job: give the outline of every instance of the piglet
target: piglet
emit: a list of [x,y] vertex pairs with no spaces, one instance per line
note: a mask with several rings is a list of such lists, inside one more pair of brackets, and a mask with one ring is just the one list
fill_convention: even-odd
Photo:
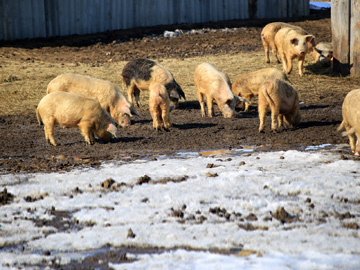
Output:
[[148,59],[135,59],[128,62],[124,67],[122,72],[122,76],[123,86],[126,90],[128,94],[128,99],[133,102],[134,102],[133,98],[135,97],[135,102],[139,107],[140,91],[148,90],[154,85],[162,85],[167,90],[171,103],[176,107],[178,106],[178,102],[180,98],[186,99],[183,91],[179,84],[177,83],[172,74],[168,69],[153,61]]
[[[285,28],[285,27],[294,29],[299,33],[305,35],[310,34],[303,29],[297,26],[290,24],[282,22],[273,22],[268,24],[263,28],[263,29],[261,33],[261,38],[265,52],[265,58],[267,63],[270,63],[269,52],[269,47],[271,48],[274,56],[277,62],[280,63],[280,62],[277,55],[277,48],[275,44],[275,36],[280,29]],[[313,47],[315,47],[315,41],[313,38],[308,44],[308,53],[312,52],[313,51]]]
[[[271,111],[271,120],[272,118],[271,128],[273,132],[277,132],[279,127],[283,127],[283,120],[287,124],[291,126],[295,126],[299,124],[301,118],[299,108],[299,100],[298,95],[294,88],[285,81],[274,77],[272,77],[265,80],[259,88],[259,92],[258,109],[260,122],[259,133],[264,131],[265,116],[269,108]],[[278,125],[276,121],[276,120],[278,120]]]
[[202,63],[196,67],[194,75],[194,81],[197,93],[201,108],[202,117],[206,117],[204,97],[206,98],[206,102],[208,109],[208,113],[209,117],[214,117],[213,103],[213,99],[216,102],[225,119],[226,118],[231,118],[235,116],[235,107],[238,102],[250,102],[245,98],[235,96],[231,90],[231,83],[229,78],[226,74],[222,72],[210,63]]
[[288,75],[292,70],[292,61],[294,58],[298,58],[298,63],[299,75],[303,77],[303,65],[305,57],[309,49],[308,44],[314,40],[314,35],[305,35],[293,28],[286,27],[281,29],[276,33],[275,38],[275,44],[279,52],[283,66],[283,71]]
[[87,143],[92,145],[95,141],[95,136],[104,141],[107,142],[111,140],[112,136],[117,137],[117,130],[112,118],[110,116],[101,106],[99,102],[93,99],[70,93],[60,91],[51,93],[43,97],[39,103],[36,112],[37,119],[39,124],[44,123],[44,128],[46,141],[51,145],[56,146],[53,136],[54,125],[59,125],[62,127],[79,127],[84,138]]
[[249,103],[245,103],[245,111],[248,111],[251,101],[252,98],[258,95],[259,88],[263,81],[271,77],[276,77],[284,80],[288,80],[287,75],[282,71],[276,68],[263,68],[265,69],[260,69],[256,71],[245,74],[239,75],[236,80],[232,86],[232,90],[235,95],[240,96],[246,98],[250,101]]
[[324,65],[331,65],[331,63],[333,59],[333,48],[331,43],[327,42],[319,42],[314,49],[313,54],[312,52],[313,57],[316,62],[319,62]]
[[348,136],[351,150],[356,156],[360,156],[360,105],[359,107],[360,101],[360,89],[356,89],[349,92],[346,96],[343,102],[342,107],[342,115],[343,119],[342,122],[338,128],[338,131],[345,130],[342,134],[344,136]]

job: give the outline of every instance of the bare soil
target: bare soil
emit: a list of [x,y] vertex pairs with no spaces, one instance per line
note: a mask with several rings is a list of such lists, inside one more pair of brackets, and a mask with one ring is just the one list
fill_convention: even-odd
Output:
[[[63,129],[55,128],[55,139],[59,146],[53,147],[45,143],[43,127],[38,125],[34,111],[17,115],[0,112],[0,174],[27,172],[49,172],[63,170],[70,170],[78,166],[98,166],[102,160],[119,159],[130,160],[142,157],[156,158],[158,154],[170,154],[176,151],[198,151],[208,149],[219,149],[240,148],[246,146],[254,146],[262,150],[273,150],[304,149],[306,145],[335,144],[347,143],[347,139],[342,137],[336,130],[341,121],[341,107],[342,101],[348,90],[341,92],[331,92],[332,84],[325,86],[313,95],[313,90],[299,94],[306,100],[305,107],[301,109],[302,121],[298,127],[284,130],[276,134],[271,133],[269,121],[265,133],[258,133],[258,124],[257,106],[251,106],[248,113],[239,112],[239,117],[225,120],[217,109],[215,118],[201,118],[199,102],[195,100],[180,101],[180,107],[171,113],[172,127],[169,132],[156,132],[152,130],[152,121],[146,105],[138,109],[143,118],[133,118],[133,124],[128,128],[119,128],[120,137],[105,145],[99,141],[94,145],[86,145],[78,129],[72,128]],[[270,20],[247,20],[191,25],[178,25],[115,31],[83,36],[75,36],[5,42],[0,42],[0,60],[10,56],[14,60],[21,62],[48,63],[56,64],[67,63],[85,63],[95,66],[118,61],[127,61],[134,58],[148,58],[156,60],[173,59],[180,61],[192,57],[203,57],[214,54],[220,58],[224,55],[233,55],[243,52],[262,52],[263,48],[260,39],[260,31]],[[329,12],[313,12],[309,17],[299,19],[293,23],[302,27],[316,36],[317,41],[331,41],[331,26]],[[213,28],[217,29],[231,27],[245,28],[242,32],[209,31],[199,35],[184,35],[174,38],[164,38],[159,36],[164,30]],[[328,69],[327,74],[316,74],[315,66],[307,65],[304,79],[298,78],[297,71],[293,71],[295,80],[306,82],[309,72],[314,77],[321,76],[338,77]],[[353,158],[350,151],[344,151],[342,158]],[[360,80],[350,79],[348,87],[358,84]],[[16,80],[16,76],[7,80]],[[0,64],[0,70],[5,68]],[[192,70],[188,75],[192,77]]]

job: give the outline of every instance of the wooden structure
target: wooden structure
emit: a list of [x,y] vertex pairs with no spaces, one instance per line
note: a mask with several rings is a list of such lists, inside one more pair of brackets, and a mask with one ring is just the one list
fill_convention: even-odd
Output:
[[360,0],[332,0],[331,3],[332,38],[334,54],[333,70],[345,76],[349,74],[359,77],[360,75]]
[[11,40],[29,38],[60,36],[77,34],[81,35],[111,30],[126,29],[137,27],[191,23],[213,22],[238,19],[284,18],[305,16],[309,15],[309,0],[0,0],[0,40]]

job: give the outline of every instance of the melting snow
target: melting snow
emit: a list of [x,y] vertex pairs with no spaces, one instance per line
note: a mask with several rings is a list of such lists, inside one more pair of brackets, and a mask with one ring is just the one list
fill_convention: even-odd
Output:
[[[360,163],[356,160],[342,160],[336,150],[323,150],[329,146],[323,145],[312,151],[255,152],[235,150],[221,155],[199,155],[195,153],[181,153],[173,157],[160,157],[156,160],[138,160],[134,162],[105,162],[100,169],[89,168],[65,173],[5,175],[0,176],[0,187],[15,196],[14,201],[1,207],[0,218],[0,268],[7,269],[53,261],[63,265],[69,263],[71,259],[80,260],[90,250],[96,250],[109,245],[113,247],[131,246],[140,247],[160,247],[176,250],[155,254],[142,255],[132,254],[136,261],[122,265],[110,264],[115,269],[303,269],[360,269],[360,242],[359,237],[360,215]],[[69,214],[62,218],[63,228],[55,228],[49,223],[54,217],[54,210]],[[112,188],[106,189],[101,184],[110,177],[115,181]],[[253,251],[254,255],[243,257],[237,252],[243,249]],[[275,212],[284,209],[288,216],[284,218],[277,217]],[[211,250],[223,250],[226,254],[210,253]],[[148,181],[140,183],[139,178],[148,175]],[[130,227],[136,237],[127,237]],[[25,199],[29,196],[36,199],[30,202]],[[43,221],[44,226],[38,226],[39,221]]]

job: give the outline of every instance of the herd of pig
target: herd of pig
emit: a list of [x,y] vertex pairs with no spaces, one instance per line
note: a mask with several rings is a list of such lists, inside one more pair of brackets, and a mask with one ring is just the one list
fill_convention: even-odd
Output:
[[[178,105],[179,98],[185,99],[185,94],[168,69],[149,59],[134,59],[125,65],[122,72],[123,87],[127,94],[127,98],[123,95],[118,86],[110,82],[76,74],[61,74],[49,83],[47,89],[47,95],[42,98],[36,110],[36,114],[39,124],[44,123],[45,138],[49,144],[56,146],[53,134],[55,124],[64,127],[79,127],[82,135],[88,144],[94,144],[96,137],[106,142],[118,136],[116,124],[125,127],[131,124],[130,116],[135,115],[141,117],[133,105],[135,102],[139,107],[139,97],[142,90],[149,90],[149,108],[155,130],[163,129],[167,130],[171,127],[170,110]],[[300,105],[298,96],[287,76],[292,70],[292,60],[297,58],[299,75],[303,77],[303,64],[306,54],[311,53],[315,60],[329,65],[332,60],[332,47],[330,43],[323,43],[315,44],[315,37],[299,27],[279,22],[274,22],[265,26],[261,33],[261,39],[264,47],[266,63],[270,63],[269,48],[271,48],[276,61],[280,63],[276,53],[279,53],[283,67],[283,71],[273,68],[267,68],[238,76],[235,82],[231,84],[229,77],[210,63],[202,63],[197,66],[194,73],[194,82],[201,109],[201,117],[206,117],[205,102],[209,117],[214,117],[213,103],[214,99],[225,119],[234,117],[236,105],[247,112],[253,96],[258,96],[258,110],[260,122],[259,132],[263,132],[266,112],[271,109],[271,128],[273,132],[277,132],[284,122],[289,126],[296,126],[300,121]],[[351,150],[358,156],[360,152],[360,122],[357,107],[360,101],[360,89],[351,91],[344,100],[343,107],[343,120],[338,130],[346,129],[342,136],[349,136]]]

